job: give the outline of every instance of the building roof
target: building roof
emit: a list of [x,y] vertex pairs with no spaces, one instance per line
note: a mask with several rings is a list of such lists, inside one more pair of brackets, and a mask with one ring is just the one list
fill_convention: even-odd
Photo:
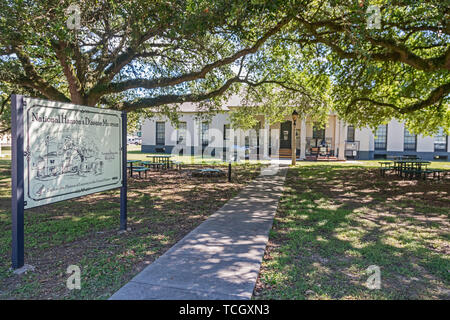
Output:
[[[183,103],[177,107],[179,108],[180,112],[191,113],[205,112],[208,111],[203,105],[203,107],[198,103],[192,103],[188,102],[190,103]],[[220,106],[221,110],[225,111],[229,111],[229,109],[225,106]]]
[[[191,113],[207,112],[209,110],[204,106],[203,106],[199,103],[186,102],[179,105],[178,107],[180,111],[180,112]],[[232,95],[229,99],[220,106],[221,111],[230,111],[230,108],[242,106],[241,98],[237,95]]]

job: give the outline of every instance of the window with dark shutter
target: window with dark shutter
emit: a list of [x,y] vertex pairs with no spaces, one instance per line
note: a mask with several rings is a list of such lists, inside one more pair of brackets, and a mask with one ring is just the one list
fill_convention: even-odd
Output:
[[375,150],[386,150],[387,146],[387,125],[380,125],[377,129],[375,133]]
[[436,151],[443,152],[447,151],[447,136],[444,132],[443,128],[440,128],[438,132],[434,137],[434,150]]
[[347,141],[352,142],[356,141],[355,140],[355,130],[354,126],[348,126],[347,129]]
[[404,151],[416,151],[417,139],[416,135],[409,132],[407,128],[404,128]]
[[159,145],[164,145],[165,143],[165,122],[156,122],[156,144]]

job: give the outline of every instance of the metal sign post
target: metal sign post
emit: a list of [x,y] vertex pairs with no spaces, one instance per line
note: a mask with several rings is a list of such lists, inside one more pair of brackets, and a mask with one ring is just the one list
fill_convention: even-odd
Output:
[[12,192],[11,196],[12,204],[12,265],[13,269],[21,268],[24,264],[24,178],[24,152],[23,143],[24,139],[23,120],[23,97],[19,95],[11,95],[12,107],[11,111],[12,119],[11,123],[12,137]]
[[126,112],[122,112],[122,186],[120,189],[120,230],[127,230],[127,116]]
[[11,196],[12,206],[12,268],[18,269],[24,266],[24,210],[30,208],[49,204],[103,191],[120,188],[120,230],[127,230],[127,116],[125,112],[89,107],[12,95],[11,100],[12,162],[12,192]]

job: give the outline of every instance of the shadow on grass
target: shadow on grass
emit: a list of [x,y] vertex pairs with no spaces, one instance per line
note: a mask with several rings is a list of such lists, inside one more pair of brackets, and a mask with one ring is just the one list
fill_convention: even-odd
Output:
[[[448,218],[450,205],[449,182],[415,182],[399,180],[392,177],[380,178],[375,169],[334,166],[300,167],[289,171],[286,182],[286,191],[281,201],[255,293],[256,298],[282,299],[449,299],[449,222]],[[364,285],[369,275],[365,271],[372,264],[381,268],[381,290],[370,290]],[[427,211],[413,205],[418,201],[427,203]]]
[[[236,169],[236,181],[198,180],[189,176],[187,172],[168,171],[151,173],[148,179],[129,179],[128,223],[131,230],[123,234],[118,234],[119,222],[119,190],[108,191],[25,211],[25,261],[35,266],[37,271],[21,277],[13,276],[9,270],[10,264],[11,237],[10,186],[10,161],[0,161],[0,168],[0,270],[0,299],[18,299],[41,298],[64,299],[103,299],[108,297],[145,266],[153,261],[217,209],[256,175],[256,166],[254,172],[247,172],[248,168],[240,167]],[[67,265],[78,264],[82,271],[82,291],[69,291],[65,286]]]

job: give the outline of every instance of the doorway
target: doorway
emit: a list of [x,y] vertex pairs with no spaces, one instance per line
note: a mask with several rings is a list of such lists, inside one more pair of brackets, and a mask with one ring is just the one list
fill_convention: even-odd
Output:
[[291,149],[292,144],[292,123],[291,121],[288,121],[281,123],[280,136],[280,149]]

